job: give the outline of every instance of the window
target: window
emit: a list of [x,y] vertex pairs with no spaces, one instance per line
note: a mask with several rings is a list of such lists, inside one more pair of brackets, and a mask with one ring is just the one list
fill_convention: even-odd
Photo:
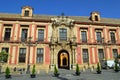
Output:
[[3,62],[7,62],[8,58],[8,55],[6,55],[9,53],[9,48],[2,48],[2,51],[6,51],[4,52],[8,53],[3,55],[1,59]]
[[24,16],[27,17],[29,16],[29,10],[25,10]]
[[22,41],[27,40],[27,37],[28,29],[22,29],[21,39]]
[[87,32],[85,31],[81,31],[82,42],[85,43],[87,42]]
[[38,29],[38,40],[40,41],[44,41],[44,29]]
[[117,59],[118,53],[117,49],[113,49],[113,56],[115,59],[116,57]]
[[102,32],[96,32],[96,36],[97,42],[102,42],[101,33]]
[[63,28],[60,28],[59,33],[60,41],[67,41],[67,29]]
[[115,37],[115,33],[114,32],[110,32],[111,42],[111,43],[115,43],[116,42]]
[[84,62],[89,62],[89,60],[88,49],[84,49],[82,50],[83,58],[83,62],[86,63]]
[[42,48],[37,48],[37,52],[36,63],[43,63],[43,59],[44,49]]
[[98,49],[98,56],[100,60],[103,60],[104,58],[104,54],[103,49]]
[[11,30],[11,28],[5,28],[5,32],[4,39],[6,41],[10,40]]
[[19,62],[21,63],[25,63],[26,55],[26,48],[20,48],[19,53]]
[[95,15],[95,21],[98,21],[98,17],[99,16]]

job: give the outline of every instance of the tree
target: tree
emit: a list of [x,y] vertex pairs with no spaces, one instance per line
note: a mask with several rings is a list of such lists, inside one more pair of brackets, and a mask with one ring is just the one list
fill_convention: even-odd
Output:
[[58,70],[55,64],[54,67],[54,75],[58,77],[59,75]]
[[77,63],[76,66],[76,73],[75,71],[76,75],[80,75],[80,69]]
[[1,51],[0,54],[0,64],[1,62],[0,69],[0,73],[2,69],[2,64],[3,62],[7,62],[8,57],[8,53],[5,51]]
[[118,64],[119,63],[115,62],[114,70],[115,72],[119,72],[119,69]]
[[36,65],[33,65],[32,72],[31,76],[30,74],[31,78],[35,78],[36,76],[35,71],[36,73],[35,66]]
[[100,63],[97,64],[97,68],[96,72],[99,74],[101,74],[102,70],[101,72],[101,67]]
[[36,70],[35,72],[35,65],[33,65],[32,74],[35,74]]
[[120,54],[118,54],[117,58],[120,59]]
[[11,78],[10,71],[9,67],[6,67],[5,74],[6,79],[7,78]]
[[1,51],[0,54],[0,62],[6,62],[8,58],[8,53],[5,51]]

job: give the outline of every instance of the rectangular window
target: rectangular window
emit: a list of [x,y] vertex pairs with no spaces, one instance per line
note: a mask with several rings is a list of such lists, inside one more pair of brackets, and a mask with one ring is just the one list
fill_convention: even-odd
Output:
[[21,63],[25,63],[26,55],[26,48],[20,48],[19,53],[19,62]]
[[29,11],[27,10],[25,10],[24,16],[27,17],[29,16]]
[[[2,56],[1,59],[3,62],[7,62],[8,58],[8,55],[7,56],[6,54]],[[9,48],[2,48],[2,51],[4,51],[8,54],[9,54]]]
[[43,63],[43,59],[44,49],[42,48],[37,48],[37,52],[36,63]]
[[10,39],[11,32],[11,28],[5,28],[4,40],[7,41],[11,40]]
[[38,29],[38,41],[44,41],[44,29]]
[[98,42],[102,43],[102,39],[101,32],[96,32],[96,36],[97,42]]
[[95,21],[98,21],[99,19],[97,15],[95,17]]
[[89,62],[89,60],[88,49],[83,49],[82,52],[83,57],[83,61],[84,63]]
[[27,40],[27,37],[28,29],[22,29],[21,40],[23,41]]
[[59,33],[60,41],[67,41],[67,29],[63,28],[60,28]]
[[104,54],[103,49],[98,49],[98,56],[100,60],[103,60],[104,58]]
[[117,49],[113,49],[113,58],[117,58],[118,54],[118,53]]
[[85,43],[87,42],[87,32],[85,31],[81,31],[81,34],[82,42]]
[[115,36],[115,32],[110,32],[111,42],[112,43],[116,43]]

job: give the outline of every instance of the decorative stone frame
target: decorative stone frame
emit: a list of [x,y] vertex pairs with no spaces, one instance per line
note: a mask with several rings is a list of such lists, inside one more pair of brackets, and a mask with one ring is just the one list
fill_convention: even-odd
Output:
[[[23,6],[22,9],[21,16],[24,17],[32,17],[33,15],[33,8],[29,6]],[[29,11],[29,12],[28,16],[25,16],[25,11]]]
[[95,21],[100,21],[100,13],[98,12],[91,12],[90,19],[90,20]]

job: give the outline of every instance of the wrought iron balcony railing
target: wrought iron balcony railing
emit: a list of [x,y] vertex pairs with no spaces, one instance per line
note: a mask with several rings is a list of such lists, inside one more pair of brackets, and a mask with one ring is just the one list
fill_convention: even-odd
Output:
[[51,37],[50,42],[57,43],[66,42],[67,43],[72,42],[76,42],[76,37]]

